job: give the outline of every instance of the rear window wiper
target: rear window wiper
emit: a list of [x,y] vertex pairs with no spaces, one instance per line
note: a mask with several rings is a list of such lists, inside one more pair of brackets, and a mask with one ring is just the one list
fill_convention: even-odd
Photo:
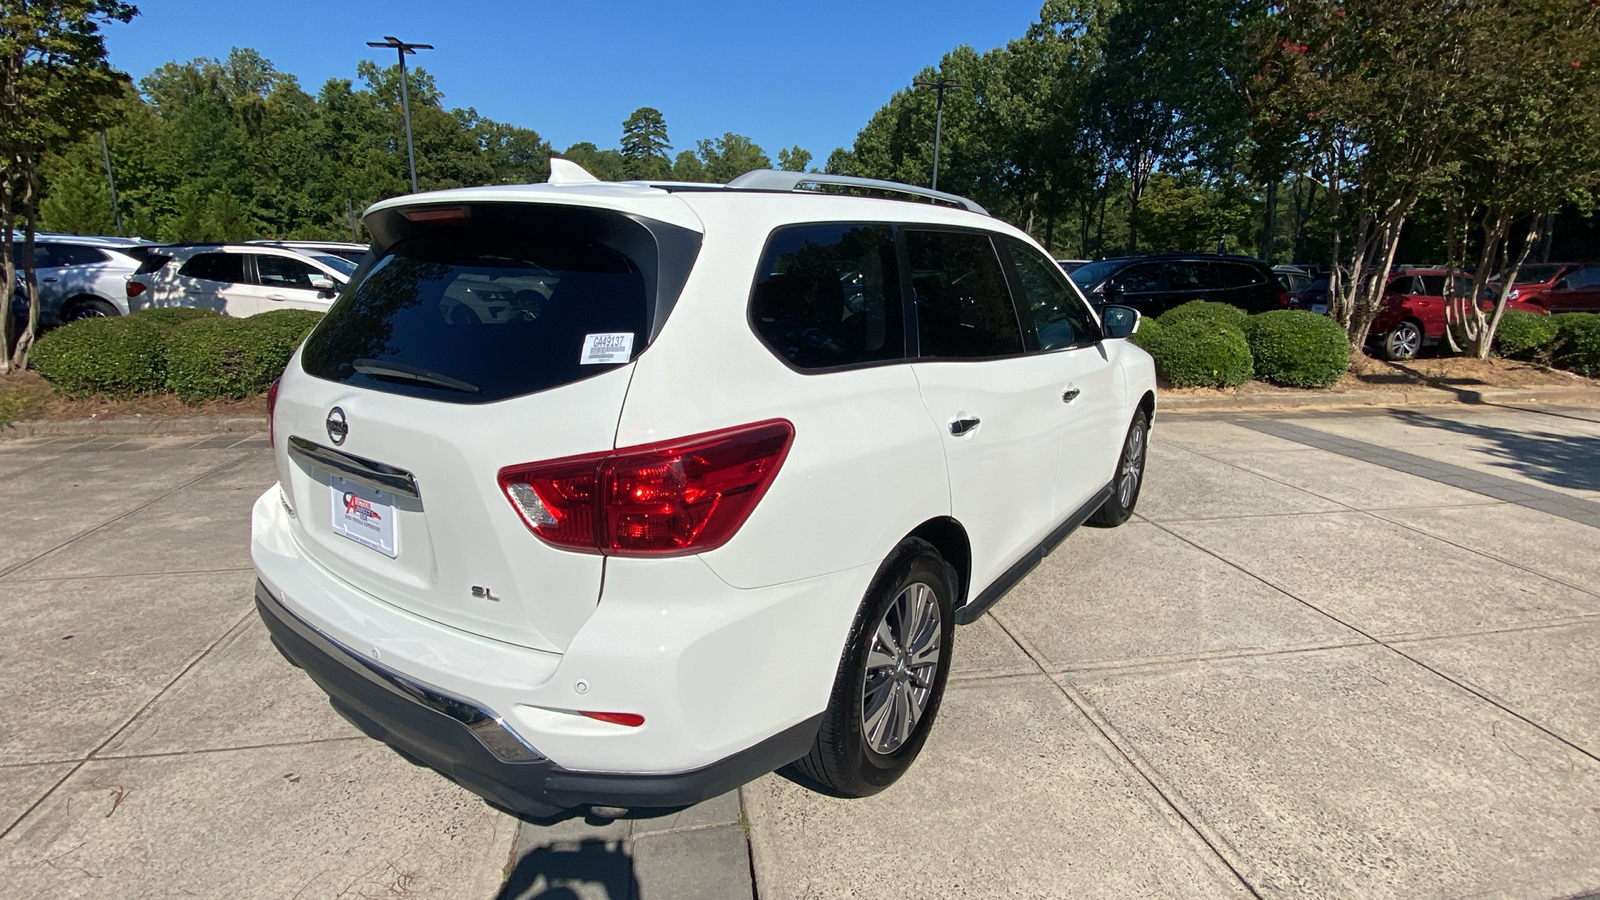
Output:
[[363,358],[355,360],[352,365],[357,372],[376,377],[403,380],[469,393],[481,393],[481,389],[476,385],[422,368],[401,363],[376,360]]

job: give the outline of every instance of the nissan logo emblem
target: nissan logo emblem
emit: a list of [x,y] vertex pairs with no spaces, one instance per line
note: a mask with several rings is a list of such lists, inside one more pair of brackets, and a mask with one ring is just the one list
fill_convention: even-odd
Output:
[[325,423],[328,436],[335,445],[342,445],[347,437],[349,430],[345,413],[341,408],[336,406],[330,410]]

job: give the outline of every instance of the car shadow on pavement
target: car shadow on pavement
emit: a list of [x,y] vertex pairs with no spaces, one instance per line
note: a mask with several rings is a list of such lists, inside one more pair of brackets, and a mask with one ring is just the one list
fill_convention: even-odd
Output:
[[1489,442],[1490,446],[1473,448],[1491,459],[1493,465],[1511,470],[1553,487],[1583,490],[1600,490],[1600,438],[1586,435],[1529,430],[1516,430],[1480,423],[1442,418],[1410,410],[1394,410],[1391,415],[1409,425],[1440,430]]
[[558,841],[531,849],[517,861],[496,900],[566,900],[579,898],[602,897],[606,900],[634,900],[639,892],[631,851],[624,841],[589,838],[575,841]]

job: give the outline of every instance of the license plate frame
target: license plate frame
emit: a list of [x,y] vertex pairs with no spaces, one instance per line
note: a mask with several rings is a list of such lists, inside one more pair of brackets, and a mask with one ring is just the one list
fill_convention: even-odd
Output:
[[329,484],[331,527],[334,533],[393,559],[399,556],[399,530],[396,520],[395,494],[331,474]]

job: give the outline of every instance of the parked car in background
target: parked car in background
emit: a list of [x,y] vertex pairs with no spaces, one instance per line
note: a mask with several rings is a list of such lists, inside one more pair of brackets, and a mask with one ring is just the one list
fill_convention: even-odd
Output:
[[[1436,345],[1444,336],[1447,325],[1445,294],[1450,270],[1445,268],[1404,267],[1390,277],[1386,287],[1383,303],[1369,331],[1369,341],[1378,347],[1385,358],[1394,361],[1413,360],[1423,349]],[[1511,299],[1506,308],[1547,315],[1543,307]],[[1457,291],[1471,291],[1472,275],[1457,271]],[[1484,298],[1479,305],[1486,310],[1493,310],[1493,302]]]
[[[132,238],[37,234],[35,240],[35,267],[39,290],[41,327],[51,327],[85,318],[123,316],[129,311],[124,286],[126,278],[136,271],[153,244]],[[27,305],[24,301],[19,323],[26,324]]]
[[1154,316],[1188,301],[1199,300],[1231,304],[1252,313],[1288,308],[1290,298],[1271,269],[1261,260],[1240,256],[1171,254],[1155,256],[1110,259],[1088,264],[1072,272],[1070,277],[1096,306],[1118,304],[1133,307],[1145,315]]
[[1311,269],[1297,265],[1282,264],[1274,266],[1272,270],[1285,290],[1292,296],[1303,290],[1316,280],[1317,276]]
[[206,308],[238,318],[284,307],[326,311],[349,277],[340,269],[292,250],[272,246],[244,244],[197,244],[154,247],[135,273],[126,280],[125,290],[130,310],[172,306]]
[[1074,271],[1083,266],[1087,265],[1092,261],[1083,259],[1057,259],[1056,262],[1062,269],[1064,273],[1070,274]]
[[368,245],[354,242],[283,240],[258,239],[246,242],[251,245],[271,246],[295,250],[317,258],[331,256],[345,259],[353,263],[358,263],[366,256],[370,249]]
[[758,170],[721,185],[602,184],[570,162],[552,159],[552,183],[448,190],[382,201],[365,214],[376,258],[299,348],[268,397],[279,482],[258,498],[251,521],[257,608],[275,642],[360,728],[504,807],[535,817],[573,806],[662,807],[697,803],[791,762],[835,795],[866,796],[889,786],[911,766],[932,726],[951,664],[954,625],[974,621],[1080,523],[1122,524],[1138,501],[1156,380],[1151,357],[1129,341],[1139,313],[1109,305],[1097,316],[1037,242],[966,199],[862,179],[831,183],[937,198],[960,207],[795,190],[836,176]]
[[[1509,295],[1510,299],[1537,306],[1552,313],[1573,312],[1600,312],[1600,263],[1525,264],[1519,272]],[[1489,289],[1496,299],[1503,284],[1498,281],[1490,281]]]

